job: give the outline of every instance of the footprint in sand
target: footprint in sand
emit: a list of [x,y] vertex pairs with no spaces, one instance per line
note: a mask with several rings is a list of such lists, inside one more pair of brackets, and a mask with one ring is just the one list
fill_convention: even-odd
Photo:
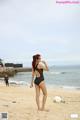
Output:
[[8,107],[8,105],[3,105],[4,107]]

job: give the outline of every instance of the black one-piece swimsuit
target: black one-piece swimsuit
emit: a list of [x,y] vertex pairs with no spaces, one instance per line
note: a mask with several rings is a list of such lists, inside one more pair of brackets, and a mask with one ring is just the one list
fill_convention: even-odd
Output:
[[38,69],[36,65],[35,70],[39,72],[40,76],[41,77],[36,77],[34,81],[35,84],[38,85],[43,81],[44,81],[43,69]]

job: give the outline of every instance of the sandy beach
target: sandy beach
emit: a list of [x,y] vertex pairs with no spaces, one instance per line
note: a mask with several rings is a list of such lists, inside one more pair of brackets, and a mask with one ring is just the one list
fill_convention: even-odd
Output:
[[[49,109],[49,112],[43,111],[37,111],[37,108],[35,100],[35,91],[34,87],[32,88],[27,87],[29,86],[13,86],[7,87],[4,85],[0,85],[0,112],[7,112],[8,114],[8,120],[71,120],[70,115],[75,113],[79,115],[80,118],[80,90],[71,90],[57,89],[53,89],[47,88],[48,92],[48,95],[46,104],[46,108]],[[65,101],[65,103],[57,103],[53,102],[53,97],[57,95],[63,97],[63,98]],[[41,93],[41,97],[40,101],[42,99],[42,95]]]

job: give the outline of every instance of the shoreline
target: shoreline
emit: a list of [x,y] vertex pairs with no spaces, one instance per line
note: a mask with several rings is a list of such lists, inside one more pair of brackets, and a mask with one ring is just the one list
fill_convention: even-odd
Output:
[[[69,91],[73,91],[74,92],[75,91],[79,91],[80,93],[80,87],[76,87],[68,86],[58,86],[46,85],[47,89],[52,90],[60,90]],[[25,87],[30,88],[30,83],[23,84],[19,84],[12,82],[11,82],[9,86],[10,87],[16,87],[27,88]],[[1,82],[0,80],[0,87],[3,86],[5,86],[6,88],[5,82]]]

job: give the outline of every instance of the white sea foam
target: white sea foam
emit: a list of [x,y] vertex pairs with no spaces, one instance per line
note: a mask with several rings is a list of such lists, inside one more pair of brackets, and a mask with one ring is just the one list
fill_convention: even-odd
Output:
[[70,90],[80,90],[80,87],[70,86],[62,86],[63,89]]
[[19,85],[28,85],[28,83],[24,81],[18,81],[10,80],[9,82],[10,84]]
[[50,72],[50,74],[55,74],[53,75],[57,74],[61,74],[61,72]]

